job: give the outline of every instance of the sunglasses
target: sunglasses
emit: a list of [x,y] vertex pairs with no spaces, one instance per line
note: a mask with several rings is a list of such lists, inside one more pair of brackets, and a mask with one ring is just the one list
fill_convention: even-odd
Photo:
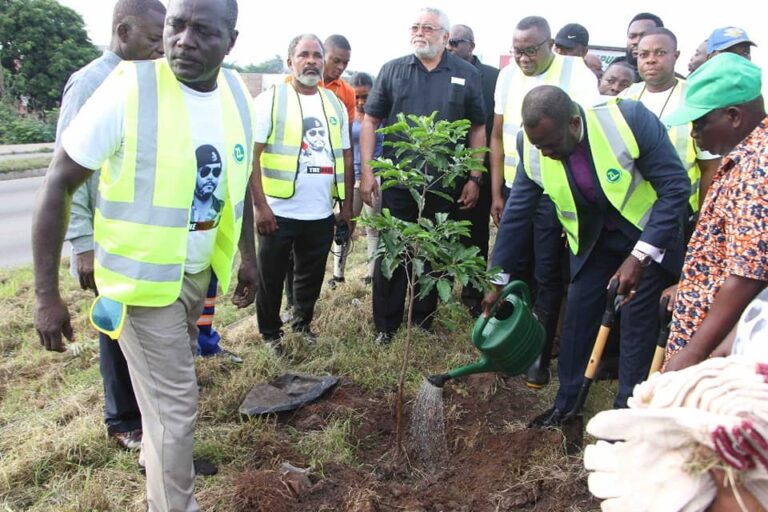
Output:
[[325,136],[325,130],[323,129],[313,128],[308,130],[307,129],[307,133],[310,137],[321,136],[321,137]]
[[212,165],[208,164],[203,166],[199,169],[200,177],[205,178],[212,172],[214,177],[218,178],[223,170],[219,164]]
[[454,39],[452,38],[448,40],[448,45],[451,47],[456,47],[463,42],[470,43],[472,42],[472,40],[466,39]]
[[427,24],[414,24],[410,26],[410,30],[412,34],[418,33],[420,29],[424,34],[431,34],[435,32],[443,30],[443,27],[435,26]]
[[98,296],[91,305],[89,316],[90,322],[96,330],[106,335],[111,339],[118,340],[124,325],[127,309],[126,305],[103,296]]

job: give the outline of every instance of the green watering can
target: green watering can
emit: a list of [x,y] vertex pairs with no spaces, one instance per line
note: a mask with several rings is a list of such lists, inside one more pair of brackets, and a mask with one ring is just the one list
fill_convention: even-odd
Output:
[[498,299],[491,309],[490,316],[486,318],[482,316],[477,319],[472,334],[472,342],[481,353],[481,358],[476,362],[469,365],[451,370],[447,373],[428,377],[428,381],[434,386],[442,387],[447,380],[471,374],[496,371],[512,375],[522,374],[531,366],[543,349],[545,336],[544,327],[532,314],[530,297],[527,285],[521,281],[513,281],[504,287]]

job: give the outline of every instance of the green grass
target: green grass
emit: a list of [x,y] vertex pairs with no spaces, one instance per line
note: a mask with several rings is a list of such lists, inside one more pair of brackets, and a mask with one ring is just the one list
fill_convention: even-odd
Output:
[[[80,289],[68,273],[68,263],[63,261],[59,275],[64,299],[69,306],[77,340],[87,346],[80,356],[45,352],[40,346],[32,324],[34,303],[31,268],[0,270],[0,388],[0,512],[33,511],[143,511],[144,481],[137,469],[135,455],[121,451],[106,436],[102,418],[103,396],[95,337],[84,316],[93,296]],[[342,407],[329,413],[321,430],[300,431],[270,418],[242,418],[236,410],[251,387],[287,371],[338,375],[374,396],[385,396],[395,388],[406,335],[398,333],[389,347],[374,346],[370,288],[360,282],[366,270],[365,239],[361,236],[349,258],[346,279],[335,291],[324,287],[317,305],[313,329],[320,335],[315,346],[307,346],[298,336],[286,336],[287,356],[276,360],[262,345],[252,307],[240,311],[231,304],[229,294],[217,299],[215,325],[223,335],[223,346],[243,356],[244,364],[237,366],[218,359],[197,360],[197,375],[201,386],[195,453],[219,463],[221,475],[197,481],[197,495],[207,510],[227,510],[237,492],[233,476],[278,468],[289,452],[313,467],[313,474],[322,477],[327,464],[357,466],[361,455],[351,432],[361,419],[356,411]],[[425,376],[472,362],[478,357],[470,342],[471,319],[463,309],[440,306],[434,334],[415,331],[406,394],[412,398]],[[603,399],[602,384],[593,387],[590,403]],[[556,389],[551,385],[541,399],[544,405]]]
[[48,167],[51,161],[53,155],[49,154],[44,156],[32,156],[25,158],[4,159],[0,160],[0,173],[15,172],[30,170],[43,169]]

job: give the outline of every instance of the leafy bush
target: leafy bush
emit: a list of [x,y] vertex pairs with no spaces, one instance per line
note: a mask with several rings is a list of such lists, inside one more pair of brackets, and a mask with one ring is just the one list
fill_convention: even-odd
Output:
[[57,109],[39,114],[35,113],[24,115],[17,114],[16,107],[9,101],[0,101],[0,144],[23,144],[32,143],[53,142],[55,138],[56,126],[58,115]]

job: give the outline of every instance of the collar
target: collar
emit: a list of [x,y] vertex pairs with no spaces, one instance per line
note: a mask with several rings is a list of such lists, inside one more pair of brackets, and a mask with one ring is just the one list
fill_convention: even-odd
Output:
[[104,59],[113,63],[118,63],[122,62],[123,58],[122,60],[117,54],[112,51],[108,49],[104,49],[102,56]]
[[[440,60],[437,65],[432,71],[439,69],[446,69],[450,70],[454,67],[452,64],[451,59],[457,59],[459,58],[452,55],[447,50],[443,50],[443,53]],[[422,62],[413,53],[409,55],[410,59],[408,61],[408,65],[417,65],[422,67],[426,69]]]

